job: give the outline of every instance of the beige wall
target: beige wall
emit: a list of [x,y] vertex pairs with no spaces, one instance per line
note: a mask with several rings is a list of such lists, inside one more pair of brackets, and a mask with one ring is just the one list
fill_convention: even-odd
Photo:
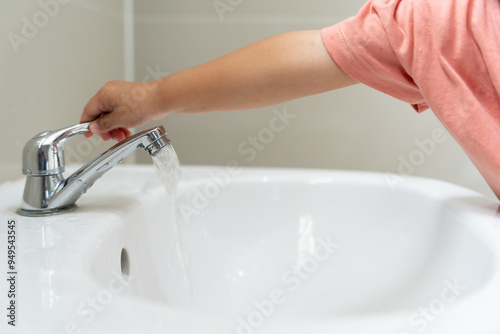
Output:
[[[36,134],[45,130],[61,128],[78,123],[81,111],[87,101],[101,85],[111,78],[122,78],[124,70],[122,0],[87,1],[37,0],[0,0],[2,7],[0,14],[0,52],[2,61],[0,63],[0,106],[2,116],[0,138],[1,143],[0,182],[21,176],[21,152],[25,142]],[[75,138],[68,143],[68,162],[80,163],[99,153],[107,146],[94,139],[90,141]]]
[[[492,196],[491,191],[456,143],[443,129],[430,110],[418,116],[408,105],[361,85],[283,104],[276,108],[283,113],[284,108],[295,117],[282,131],[271,133],[267,130],[274,115],[273,108],[240,112],[215,113],[200,115],[170,115],[160,123],[166,126],[182,164],[202,164],[224,165],[234,159],[242,165],[367,170],[398,174],[424,176],[450,181]],[[136,1],[136,80],[152,78],[151,72],[164,73],[177,71],[209,60],[243,46],[274,34],[293,30],[316,29],[331,25],[357,12],[365,0],[310,1],[224,0],[217,2],[210,0]],[[250,152],[252,147],[250,136],[260,137],[267,143],[258,142],[254,154]],[[226,4],[228,10],[219,15],[213,3]],[[150,164],[149,157],[141,156],[139,160]],[[389,178],[395,182],[400,179]],[[430,141],[434,142],[434,150]]]

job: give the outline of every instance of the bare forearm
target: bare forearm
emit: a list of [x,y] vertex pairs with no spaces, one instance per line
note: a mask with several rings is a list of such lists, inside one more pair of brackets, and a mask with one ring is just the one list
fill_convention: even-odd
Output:
[[320,93],[356,83],[335,65],[323,45],[319,31],[297,31],[274,36],[251,45],[199,66],[178,72],[161,79],[159,89],[162,112],[202,112],[249,109],[263,107],[306,96]]
[[172,112],[183,112],[187,113],[249,109],[263,107],[302,97],[327,91],[357,83],[343,73],[332,60],[322,42],[320,31],[299,31],[278,35],[261,41],[199,66],[178,72],[151,83],[139,83],[119,81],[108,82],[87,104],[81,118],[81,122],[95,120],[90,127],[91,132],[99,134],[105,139],[113,138],[120,140],[130,135],[128,128],[140,126],[154,119],[159,119]]

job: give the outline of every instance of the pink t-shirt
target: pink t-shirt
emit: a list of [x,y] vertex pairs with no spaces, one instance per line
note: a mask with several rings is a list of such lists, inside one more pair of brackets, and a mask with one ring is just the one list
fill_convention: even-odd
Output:
[[363,6],[357,15],[331,27],[322,30],[323,41],[333,60],[347,75],[360,82],[409,103],[419,112],[430,107],[439,119],[462,147],[500,199],[500,0],[371,0]]

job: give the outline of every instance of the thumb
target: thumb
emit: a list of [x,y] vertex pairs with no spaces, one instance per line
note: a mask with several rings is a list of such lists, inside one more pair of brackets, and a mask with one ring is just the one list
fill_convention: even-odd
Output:
[[99,135],[102,139],[106,141],[110,139],[112,137],[107,133],[102,131],[98,121],[96,120],[90,124],[88,128],[90,132],[90,133]]
[[91,133],[101,135],[102,139],[106,140],[110,139],[111,136],[110,136],[109,132],[118,127],[120,127],[113,124],[117,123],[113,119],[117,117],[112,113],[107,113],[93,121],[89,126],[89,129]]
[[89,129],[97,131],[94,133],[100,134],[105,133],[118,128],[124,126],[122,118],[125,107],[121,108],[118,107],[113,110],[114,111],[103,113],[102,116],[94,120],[90,126]]
[[99,125],[97,123],[97,119],[90,124],[88,128],[91,133],[95,134],[99,134],[101,133]]

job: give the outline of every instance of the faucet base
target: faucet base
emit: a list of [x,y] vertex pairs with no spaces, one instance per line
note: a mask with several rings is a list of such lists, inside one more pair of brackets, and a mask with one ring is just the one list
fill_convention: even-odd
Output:
[[40,217],[53,215],[60,214],[68,212],[71,212],[77,209],[79,207],[75,204],[74,204],[61,208],[54,209],[34,210],[27,210],[20,208],[16,211],[16,213],[23,216],[32,217]]

